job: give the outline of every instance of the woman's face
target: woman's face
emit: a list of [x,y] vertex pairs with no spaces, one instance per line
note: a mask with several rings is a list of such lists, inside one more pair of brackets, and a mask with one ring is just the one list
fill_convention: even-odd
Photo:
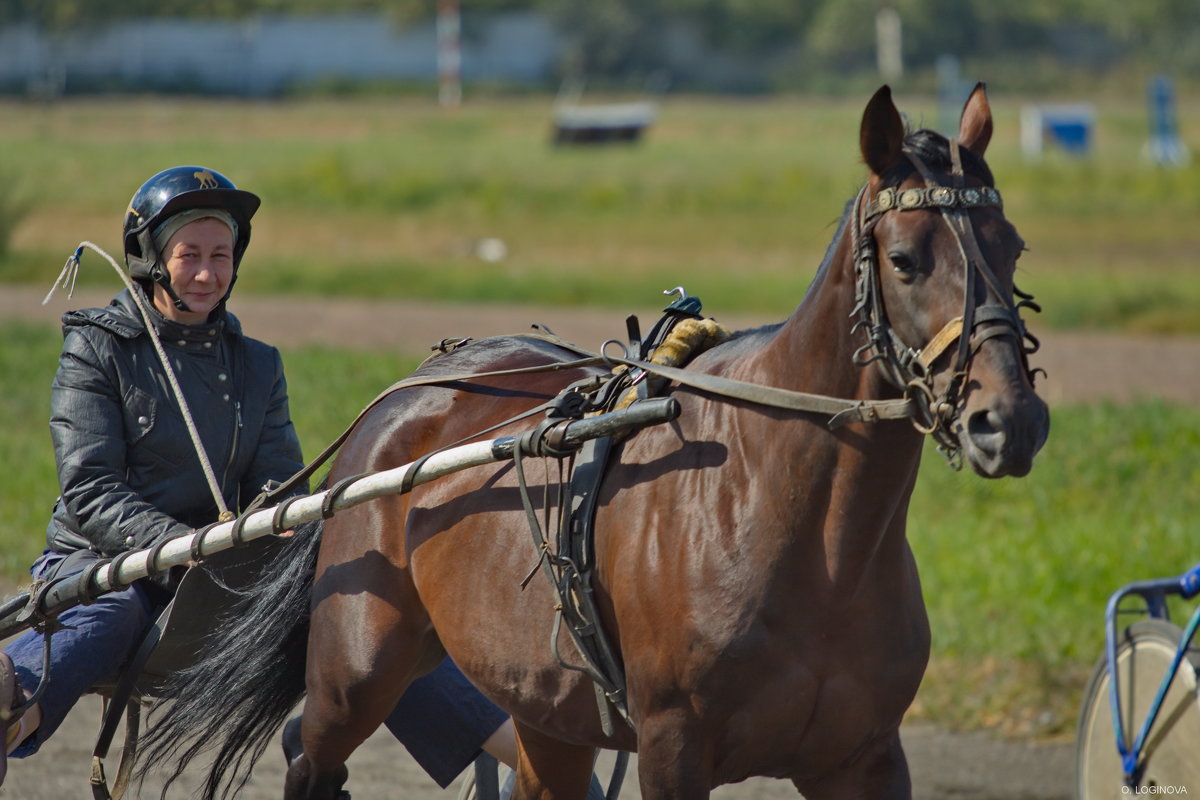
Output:
[[184,225],[169,239],[162,253],[162,258],[170,278],[171,286],[190,311],[180,311],[160,284],[154,284],[153,304],[166,318],[186,324],[197,324],[205,322],[209,314],[225,296],[233,276],[234,235],[230,228],[223,222],[214,218],[201,218]]

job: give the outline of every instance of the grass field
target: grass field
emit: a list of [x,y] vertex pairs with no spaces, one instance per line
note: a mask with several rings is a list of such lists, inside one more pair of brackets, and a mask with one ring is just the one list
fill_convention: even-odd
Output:
[[[1087,671],[1103,644],[1103,605],[1109,592],[1128,580],[1179,573],[1200,558],[1194,521],[1200,518],[1200,502],[1194,489],[1200,482],[1200,410],[1145,403],[1129,407],[1091,406],[1055,408],[1053,433],[1029,480],[987,481],[950,470],[932,448],[927,454],[910,513],[910,538],[920,566],[934,634],[934,659],[915,713],[946,724],[997,726],[1019,732],[1061,733],[1071,728]],[[0,327],[0,373],[6,377],[0,412],[8,427],[0,440],[0,463],[8,468],[0,491],[0,570],[16,579],[39,551],[56,488],[47,424],[48,387],[54,371],[60,338],[51,328],[10,324]],[[333,438],[374,395],[417,362],[387,355],[307,349],[285,352],[294,416],[307,454],[312,455]]]
[[[164,166],[194,162],[216,167],[265,198],[241,285],[251,291],[627,306],[629,296],[649,296],[678,283],[728,309],[785,312],[797,301],[825,250],[838,217],[864,176],[857,149],[857,131],[865,97],[846,100],[781,99],[728,101],[682,98],[668,100],[645,142],[635,147],[572,149],[549,146],[550,99],[487,100],[448,114],[416,98],[280,103],[94,99],[51,105],[0,103],[0,280],[49,284],[75,243],[86,238],[115,251],[123,206],[141,180]],[[1051,152],[1037,165],[1022,160],[1019,144],[1020,98],[996,94],[992,98],[998,128],[988,155],[1011,218],[1031,247],[1021,262],[1019,283],[1044,303],[1040,325],[1200,333],[1200,277],[1194,255],[1200,245],[1200,163],[1174,171],[1150,167],[1138,157],[1146,134],[1141,97],[1099,100],[1094,152],[1082,160]],[[930,98],[898,98],[915,124],[936,124],[938,110]],[[509,256],[497,264],[475,258],[475,244],[487,236],[505,241]],[[1200,129],[1200,101],[1183,96],[1179,113],[1183,134]],[[82,281],[113,285],[107,266],[85,260]]]

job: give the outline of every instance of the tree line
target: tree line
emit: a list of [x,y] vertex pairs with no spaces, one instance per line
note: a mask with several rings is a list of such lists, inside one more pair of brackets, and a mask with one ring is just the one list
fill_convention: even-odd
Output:
[[[952,54],[978,70],[1003,71],[1009,81],[1033,87],[1072,72],[1093,74],[1136,67],[1200,80],[1200,2],[1193,0],[938,0],[568,0],[459,0],[465,37],[471,35],[473,20],[498,12],[531,11],[547,16],[568,42],[563,72],[616,81],[672,70],[672,51],[665,37],[684,31],[708,53],[754,69],[741,72],[755,89],[802,87],[875,71],[875,15],[884,7],[894,8],[902,22],[903,62],[912,73],[931,72],[940,57]],[[427,20],[436,12],[431,0],[0,0],[0,26],[27,21],[51,31],[102,25],[123,19],[154,17],[235,19],[251,16],[361,12],[382,13],[399,27]]]

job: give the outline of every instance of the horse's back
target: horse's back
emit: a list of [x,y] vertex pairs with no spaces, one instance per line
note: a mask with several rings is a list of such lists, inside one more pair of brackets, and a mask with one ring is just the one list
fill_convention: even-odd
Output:
[[370,469],[385,469],[403,464],[429,452],[478,435],[491,436],[490,428],[540,406],[584,374],[580,368],[568,366],[583,357],[539,335],[514,335],[466,341],[428,359],[382,398],[362,418],[344,446],[334,473],[353,474]]

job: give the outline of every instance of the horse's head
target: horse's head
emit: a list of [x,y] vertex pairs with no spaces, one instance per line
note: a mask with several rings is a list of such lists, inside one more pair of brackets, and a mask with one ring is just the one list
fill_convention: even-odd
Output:
[[1037,308],[1013,286],[1013,273],[1025,244],[1003,214],[1000,196],[983,157],[992,133],[992,118],[982,83],[977,85],[964,107],[957,137],[951,141],[929,130],[907,134],[887,87],[880,88],[865,109],[860,136],[861,153],[872,174],[856,203],[854,222],[858,328],[866,332],[868,341],[855,355],[860,364],[879,363],[887,378],[913,400],[917,427],[934,435],[949,454],[962,453],[977,473],[989,477],[1027,474],[1049,431],[1048,409],[1034,391],[1026,354],[1037,347],[1018,314],[1021,307]]

